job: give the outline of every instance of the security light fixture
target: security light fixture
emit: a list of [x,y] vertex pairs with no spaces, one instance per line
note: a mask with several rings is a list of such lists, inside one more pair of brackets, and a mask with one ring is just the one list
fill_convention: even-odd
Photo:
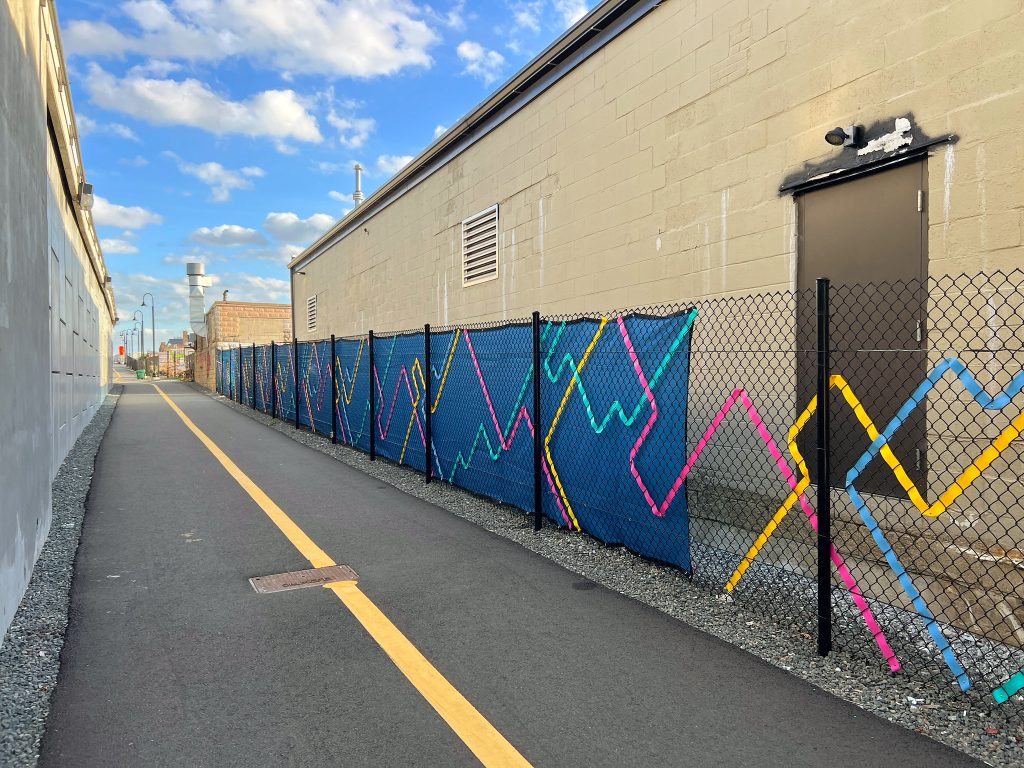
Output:
[[843,147],[855,147],[861,145],[863,131],[863,127],[859,125],[851,125],[846,127],[837,127],[825,134],[825,141],[832,146]]
[[92,185],[83,181],[79,185],[78,200],[80,207],[87,212],[92,210],[94,200],[93,191],[93,185]]

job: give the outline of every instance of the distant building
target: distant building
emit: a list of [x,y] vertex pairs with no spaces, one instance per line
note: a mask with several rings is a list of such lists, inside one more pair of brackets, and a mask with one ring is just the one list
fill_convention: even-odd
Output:
[[292,341],[291,304],[279,304],[227,301],[215,301],[206,313],[205,318],[207,337],[196,337],[195,366],[195,381],[207,389],[216,389],[216,350],[254,344],[266,344],[272,341],[287,342]]
[[85,174],[54,2],[8,0],[0,14],[0,71],[3,83],[0,105],[0,254],[0,340],[3,362],[0,368],[0,483],[4,493],[0,511],[0,638],[10,623],[51,525],[51,482],[65,457],[102,402],[112,379],[111,332],[116,315],[113,291],[91,217],[92,191]]

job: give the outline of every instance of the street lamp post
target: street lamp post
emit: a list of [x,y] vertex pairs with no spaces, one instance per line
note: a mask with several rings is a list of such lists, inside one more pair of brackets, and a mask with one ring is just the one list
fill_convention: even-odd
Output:
[[[152,293],[148,292],[143,295],[142,307],[146,307],[146,297],[148,296],[150,300],[151,316],[151,331],[152,351],[155,357],[157,350],[155,339],[155,300]],[[154,375],[159,373],[158,366],[158,358],[155,362],[155,366]]]
[[[135,354],[143,354],[139,351],[144,349],[144,325],[140,327],[141,321],[135,320],[131,331],[133,339],[133,358]],[[135,343],[136,335],[137,335],[139,343]]]
[[140,310],[136,310],[133,314],[133,318],[137,318],[141,325],[140,336],[140,353],[145,369],[146,359],[144,333],[144,313]]

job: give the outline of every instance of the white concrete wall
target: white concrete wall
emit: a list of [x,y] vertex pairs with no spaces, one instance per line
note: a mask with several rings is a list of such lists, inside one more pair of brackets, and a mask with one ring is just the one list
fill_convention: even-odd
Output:
[[[8,0],[0,9],[0,639],[9,626],[49,531],[51,516],[51,483],[65,457],[97,409],[112,379],[109,350],[113,316],[104,285],[106,273],[90,221],[74,208],[61,179],[60,165],[69,173],[68,186],[75,190],[82,170],[77,157],[61,165],[68,154],[68,124],[73,122],[69,103],[55,103],[60,93],[53,55],[46,52],[47,32],[56,40],[53,8],[40,6],[38,0]],[[53,145],[47,131],[47,103],[51,107],[63,147]],[[91,250],[83,240],[83,230],[91,242]]]
[[111,327],[101,288],[92,270],[82,239],[75,224],[73,210],[63,191],[52,146],[48,146],[47,165],[49,180],[47,196],[48,242],[49,371],[51,406],[51,473],[54,474],[84,428],[91,420],[109,387],[110,377],[110,339]]

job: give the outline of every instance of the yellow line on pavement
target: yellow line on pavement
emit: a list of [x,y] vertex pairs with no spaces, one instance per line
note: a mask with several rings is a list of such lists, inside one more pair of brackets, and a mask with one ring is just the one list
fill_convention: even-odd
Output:
[[[355,582],[349,581],[326,585],[341,601],[405,676],[481,762],[486,766],[531,766],[526,760],[424,656],[359,588]],[[314,567],[334,566],[336,562],[321,549],[196,425],[185,414],[159,386],[152,385],[183,422],[276,525],[287,538]]]
[[189,419],[158,385],[152,385],[180,418],[186,426],[206,447],[238,484],[242,487],[304,557],[316,568],[336,565],[335,561],[314,543],[266,493],[258,486],[201,430]]

